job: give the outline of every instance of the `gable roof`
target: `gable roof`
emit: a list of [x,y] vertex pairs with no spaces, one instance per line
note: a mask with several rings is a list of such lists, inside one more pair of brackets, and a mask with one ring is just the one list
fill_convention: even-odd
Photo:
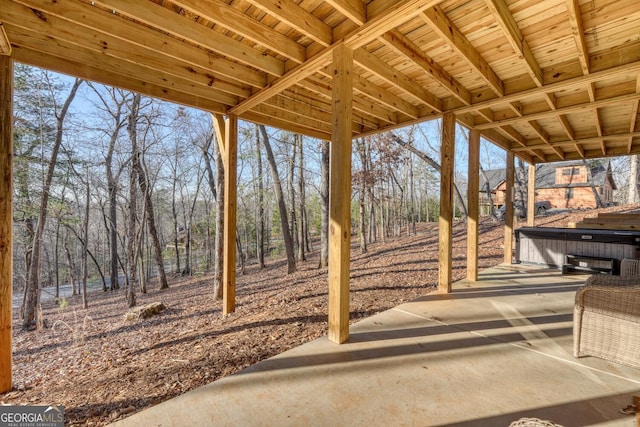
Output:
[[[489,182],[490,189],[493,191],[497,189],[497,187],[505,181],[506,177],[506,169],[502,168],[503,169],[495,169],[485,170],[485,173]],[[480,177],[480,185],[479,183],[480,192],[486,192],[486,182],[483,174],[481,172]]]

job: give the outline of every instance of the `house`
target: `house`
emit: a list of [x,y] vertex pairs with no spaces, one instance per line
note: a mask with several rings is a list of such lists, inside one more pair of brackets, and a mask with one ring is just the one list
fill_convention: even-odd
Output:
[[[613,203],[613,190],[617,189],[611,170],[610,162],[602,160],[590,160],[585,163],[581,160],[540,164],[536,166],[536,181],[535,188],[537,201],[548,200],[553,208],[593,208],[597,206],[593,187],[605,205]],[[487,170],[480,177],[480,192],[479,199],[481,215],[488,215],[490,202],[487,193],[486,183],[488,179],[493,204],[496,209],[503,206],[506,188],[506,170],[504,168]],[[525,168],[524,180],[522,187],[526,193],[527,177],[527,168]],[[514,187],[518,187],[517,181]]]
[[612,204],[613,200],[613,190],[617,189],[612,173],[610,161],[597,159],[586,161],[569,161],[536,165],[536,200],[548,200],[554,208],[595,208],[597,205],[595,192],[604,205]]

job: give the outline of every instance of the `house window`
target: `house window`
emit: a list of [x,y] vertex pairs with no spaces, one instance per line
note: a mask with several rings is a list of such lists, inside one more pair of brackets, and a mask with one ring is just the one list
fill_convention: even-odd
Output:
[[573,188],[566,188],[565,191],[565,198],[568,199],[573,199]]
[[572,167],[574,168],[564,168],[562,171],[562,175],[565,176],[579,175],[580,173],[580,169],[576,167]]

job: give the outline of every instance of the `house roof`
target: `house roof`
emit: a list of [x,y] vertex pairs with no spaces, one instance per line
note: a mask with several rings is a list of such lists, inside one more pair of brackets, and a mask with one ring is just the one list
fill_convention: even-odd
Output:
[[[589,183],[584,183],[556,184],[556,169],[575,166],[584,166],[583,161],[568,161],[546,164],[541,164],[536,166],[536,188],[573,187],[582,187],[590,185]],[[615,190],[615,183],[612,176],[609,161],[602,161],[593,160],[587,161],[594,186],[603,186],[606,180],[610,179],[613,187]]]
[[[492,191],[497,189],[498,186],[505,181],[506,177],[506,168],[496,169],[485,170],[485,174],[489,183],[490,188]],[[479,183],[480,192],[486,192],[486,181],[483,174],[481,172],[480,177],[480,185]]]
[[10,54],[18,61],[120,87],[183,104],[328,140],[332,132],[332,107],[341,97],[332,93],[334,53],[343,46],[353,53],[353,137],[367,135],[454,113],[459,122],[480,131],[484,137],[531,163],[640,153],[640,132],[636,125],[640,92],[640,11],[635,0],[155,0],[0,0],[0,54]]

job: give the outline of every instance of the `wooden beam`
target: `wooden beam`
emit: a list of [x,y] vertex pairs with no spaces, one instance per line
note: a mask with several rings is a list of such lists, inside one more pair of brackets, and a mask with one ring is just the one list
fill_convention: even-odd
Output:
[[399,53],[414,63],[446,89],[455,97],[466,105],[471,105],[471,93],[461,84],[435,61],[424,53],[421,49],[399,31],[395,29],[382,35],[381,39],[385,44]]
[[436,5],[426,10],[421,16],[430,27],[445,41],[468,62],[485,81],[494,92],[500,96],[504,96],[504,84],[486,61],[440,7]]
[[2,24],[2,22],[0,22],[0,56],[10,56],[11,54],[12,48],[5,30]]
[[[591,73],[586,76],[580,76],[549,84],[539,88],[538,87],[511,93],[505,95],[501,98],[494,98],[474,103],[470,106],[466,106],[458,107],[452,110],[457,116],[464,114],[475,112],[480,109],[501,107],[507,102],[518,101],[540,97],[544,97],[549,104],[551,110],[557,109],[557,101],[556,96],[552,94],[557,91],[570,91],[573,89],[583,90],[585,86],[593,82],[619,78],[626,78],[630,75],[634,75],[640,72],[640,61],[636,61],[629,63],[611,67],[611,68]],[[589,108],[589,103],[580,104],[579,108]],[[615,103],[621,101],[615,96],[609,99]],[[628,96],[635,96],[635,94],[625,95]],[[600,99],[595,102],[600,102]]]
[[[629,129],[630,133],[635,132],[636,126],[637,121],[640,109],[640,100],[632,104]],[[627,143],[627,151],[630,153],[632,149],[633,141],[633,137],[630,137]],[[640,74],[636,78],[636,93],[640,93]]]
[[468,175],[468,184],[467,188],[468,206],[467,233],[467,279],[473,281],[477,281],[478,275],[478,238],[479,234],[478,230],[479,212],[479,176],[480,154],[480,134],[478,130],[471,129],[469,135]]
[[201,97],[188,94],[169,88],[149,83],[144,76],[126,76],[112,73],[85,63],[79,63],[52,53],[38,52],[15,45],[12,56],[16,60],[31,65],[70,75],[137,92],[142,94],[191,107],[199,108],[208,111],[220,113],[225,113],[227,109],[224,105]]
[[226,146],[225,142],[226,134],[226,125],[224,115],[215,113],[217,114],[211,114],[217,143],[222,157],[223,166],[226,168],[226,164],[225,163],[226,159],[224,155],[226,151]]
[[269,14],[276,17],[286,24],[313,40],[326,47],[330,45],[333,41],[333,35],[332,28],[314,15],[290,0],[248,0],[248,2],[259,8]]
[[223,154],[225,169],[224,195],[225,201],[223,242],[223,316],[235,311],[236,266],[236,231],[237,209],[237,154],[238,120],[236,116],[230,115],[225,118],[225,135],[224,139],[225,145],[225,150]]
[[440,196],[439,233],[439,265],[438,288],[438,293],[450,293],[452,282],[452,247],[453,241],[452,234],[453,212],[453,189],[455,150],[455,116],[451,113],[444,113],[442,121]]
[[223,1],[217,0],[173,0],[173,3],[194,14],[211,22],[227,29],[270,50],[298,63],[302,63],[306,58],[306,49],[298,43],[268,26],[250,17],[241,11],[232,7]]
[[345,343],[349,337],[349,290],[351,218],[350,214],[352,137],[351,128],[352,119],[353,77],[353,50],[343,46],[333,51],[334,72],[332,89],[333,93],[332,126],[332,134],[330,154],[330,196],[329,219],[329,263],[328,267],[329,289],[329,340],[338,343]]
[[9,392],[12,387],[12,297],[13,275],[13,173],[13,79],[13,60],[10,56],[0,55],[0,393]]
[[507,39],[516,53],[524,62],[527,71],[538,88],[543,86],[543,75],[539,65],[508,7],[504,0],[486,0],[486,4],[498,23],[502,28]]
[[[103,10],[84,3],[59,0],[54,2],[42,0],[24,0],[19,2],[29,8],[57,17],[75,25],[80,25],[100,33],[105,34],[118,38],[127,43],[132,44],[130,50],[142,48],[149,51],[166,64],[176,60],[198,72],[211,75],[215,79],[226,79],[259,88],[266,86],[266,75],[262,73],[194,46],[171,37],[159,37],[144,27]],[[0,2],[4,13],[8,13],[13,7],[11,2],[4,0]],[[105,28],[118,28],[119,31],[106,32]],[[46,34],[52,34],[49,28]],[[73,19],[79,15],[81,19]],[[47,16],[47,22],[51,21]]]
[[364,24],[367,20],[367,16],[366,9],[364,3],[360,0],[325,0],[326,4],[327,3],[337,10],[351,21],[360,26]]
[[274,76],[280,76],[284,74],[284,62],[267,55],[259,55],[255,49],[244,43],[231,38],[204,26],[155,3],[124,0],[95,0],[94,3],[123,15],[140,21],[151,27],[189,41],[235,60],[243,64],[249,65]]
[[567,8],[573,36],[576,46],[581,67],[584,75],[589,75],[589,56],[584,35],[584,26],[578,0],[566,0]]
[[513,260],[513,228],[514,218],[513,199],[514,177],[514,152],[507,152],[506,159],[506,188],[504,201],[505,207],[504,222],[505,220],[504,231],[504,263],[511,264]]
[[424,103],[438,112],[443,112],[443,104],[441,100],[419,85],[374,55],[363,49],[360,49],[354,52],[354,61],[360,66],[373,73],[390,84],[403,91],[420,103]]
[[640,94],[632,93],[621,95],[615,95],[608,98],[604,97],[594,102],[588,102],[572,105],[551,110],[544,111],[498,120],[491,123],[478,124],[477,128],[482,130],[492,128],[524,122],[558,116],[559,114],[564,115],[575,113],[581,113],[597,108],[635,102],[640,99]]
[[535,164],[530,164],[528,172],[527,193],[527,226],[533,227],[535,222],[535,190],[536,168]]

